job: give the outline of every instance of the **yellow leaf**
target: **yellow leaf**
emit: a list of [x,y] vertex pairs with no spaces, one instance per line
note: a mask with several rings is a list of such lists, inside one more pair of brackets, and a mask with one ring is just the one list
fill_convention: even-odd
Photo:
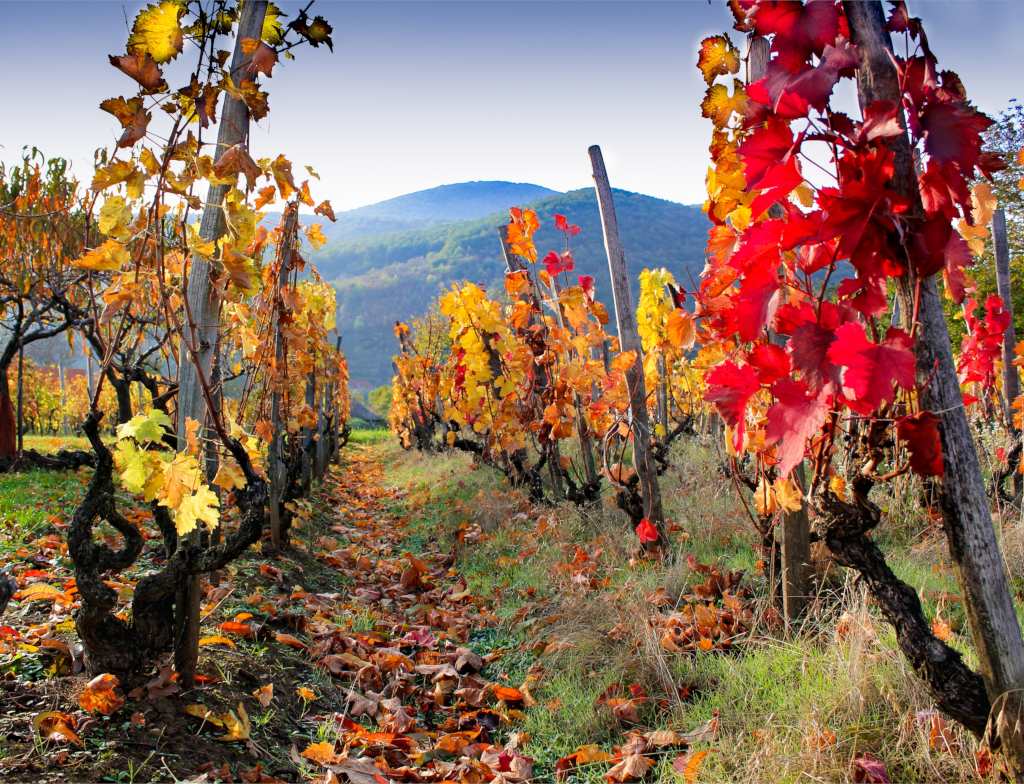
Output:
[[136,16],[127,47],[129,54],[139,56],[150,55],[156,63],[164,63],[173,59],[182,51],[184,40],[180,20],[185,11],[185,5],[174,0],[163,0],[150,5]]
[[228,731],[225,735],[218,737],[217,740],[224,742],[242,741],[250,739],[251,724],[243,704],[239,702],[237,708],[237,712],[231,711],[221,716],[224,728]]
[[20,601],[51,601],[64,595],[62,590],[46,583],[34,583],[16,592],[14,598]]
[[327,239],[323,232],[320,224],[312,224],[306,228],[306,232],[307,238],[314,249],[320,249],[326,243]]
[[183,706],[181,710],[187,714],[219,727],[224,727],[224,722],[220,717],[204,705],[198,703],[194,703]]
[[199,646],[220,645],[226,645],[231,648],[237,647],[233,640],[222,635],[209,635],[199,639],[198,644]]
[[296,688],[296,693],[304,702],[311,702],[318,698],[312,690],[304,686]]
[[100,211],[97,224],[100,232],[109,236],[122,239],[128,236],[128,225],[132,219],[132,211],[122,196],[109,196]]
[[246,480],[243,473],[236,463],[232,461],[222,461],[219,466],[217,473],[213,481],[213,484],[227,491],[235,489],[240,489],[246,486]]
[[192,494],[184,497],[175,512],[175,527],[180,536],[187,534],[196,528],[198,522],[202,521],[209,529],[215,528],[219,520],[219,499],[207,486],[202,485]]
[[128,422],[117,426],[117,439],[122,439],[131,437],[140,442],[160,442],[167,431],[173,431],[173,424],[168,416],[164,411],[154,408],[147,412],[135,416]]
[[73,267],[97,271],[112,271],[121,269],[123,265],[129,261],[130,255],[121,243],[114,239],[109,239],[100,245],[72,262]]
[[799,511],[802,506],[803,500],[801,491],[792,480],[791,478],[780,478],[776,479],[773,486],[775,497],[778,502],[780,508],[785,511]]
[[129,180],[137,170],[132,161],[114,160],[107,165],[96,169],[91,185],[92,190],[99,191],[116,184]]

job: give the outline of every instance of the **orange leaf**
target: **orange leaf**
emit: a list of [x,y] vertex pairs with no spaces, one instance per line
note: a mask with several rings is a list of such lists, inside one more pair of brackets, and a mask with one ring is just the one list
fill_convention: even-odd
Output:
[[121,708],[125,702],[124,698],[116,692],[119,685],[119,679],[113,674],[105,673],[96,676],[87,684],[79,696],[79,706],[87,712],[98,713],[109,716]]

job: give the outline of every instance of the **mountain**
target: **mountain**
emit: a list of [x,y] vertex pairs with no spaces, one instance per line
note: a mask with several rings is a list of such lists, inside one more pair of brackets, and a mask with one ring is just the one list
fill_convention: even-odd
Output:
[[[504,267],[496,228],[507,221],[507,208],[514,205],[534,208],[542,224],[535,237],[540,256],[563,247],[562,235],[553,228],[553,215],[560,212],[583,229],[572,241],[576,267],[574,274],[589,274],[595,278],[598,296],[611,308],[608,271],[598,210],[592,187],[563,193],[551,193],[528,201],[509,199],[483,217],[457,221],[436,222],[430,225],[333,242],[314,256],[323,278],[333,281],[338,293],[339,311],[338,324],[349,361],[353,388],[362,389],[386,383],[392,375],[391,358],[395,351],[392,327],[396,320],[406,320],[425,311],[436,296],[455,281],[471,280],[502,296]],[[638,273],[643,267],[667,266],[681,283],[691,289],[703,265],[708,220],[700,208],[616,189],[614,193],[622,240],[636,291]],[[417,218],[463,209],[472,212],[471,200],[458,196],[459,186],[448,186],[411,195],[410,214]],[[432,212],[425,194],[440,193],[450,196],[445,207]],[[401,211],[387,213],[387,220],[403,220]],[[487,183],[489,192],[496,192],[495,183]]]
[[[399,196],[385,201],[338,213],[336,222],[322,221],[322,228],[328,244],[327,253],[333,245],[344,244],[385,234],[415,230],[479,218],[495,212],[505,210],[510,205],[530,202],[558,192],[535,184],[500,181],[472,181],[440,186]],[[263,220],[269,226],[276,226],[280,220],[280,213],[268,213]]]

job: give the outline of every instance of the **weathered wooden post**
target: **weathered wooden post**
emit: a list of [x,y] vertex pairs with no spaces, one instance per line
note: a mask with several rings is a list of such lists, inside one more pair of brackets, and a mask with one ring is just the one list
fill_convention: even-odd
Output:
[[[187,423],[190,419],[205,425],[208,415],[202,387],[205,379],[210,378],[220,325],[220,303],[218,294],[210,279],[211,265],[206,259],[194,253],[190,261],[187,298],[192,321],[184,327],[190,334],[183,335],[179,349],[179,381],[176,428],[180,446],[185,444]],[[183,688],[192,688],[198,655],[201,590],[198,576],[192,576],[176,602],[177,643],[175,653],[175,665]],[[241,82],[250,59],[241,46],[244,39],[260,40],[267,7],[267,0],[250,0],[242,6],[231,64],[231,74],[236,84]],[[218,132],[215,161],[227,150],[248,139],[249,111],[244,101],[225,94]],[[200,227],[200,235],[204,240],[217,241],[226,231],[226,219],[221,205],[230,185],[212,185],[208,191]],[[192,543],[198,545],[198,531],[190,536]],[[189,346],[196,348],[194,357],[190,352]]]
[[651,454],[651,429],[647,409],[647,397],[643,369],[643,353],[637,327],[628,271],[619,233],[612,192],[600,147],[594,144],[588,151],[591,162],[609,267],[620,350],[635,352],[635,361],[626,374],[630,400],[630,413],[633,438],[635,468],[639,477],[645,516],[658,530],[660,546],[667,546],[668,541],[665,530],[662,503],[655,464]]
[[[784,512],[776,537],[776,543],[781,537],[781,575],[783,610],[787,622],[793,622],[804,609],[810,592],[810,527],[806,503],[802,502],[799,510]],[[758,81],[765,75],[770,57],[770,44],[767,38],[752,33],[748,38],[747,63],[747,84]],[[801,462],[794,471],[792,478],[800,487],[802,491],[806,491],[804,466]],[[769,208],[774,217],[781,217],[781,210],[776,204]]]
[[270,416],[272,436],[268,449],[269,517],[271,540],[274,549],[278,551],[287,544],[281,516],[287,473],[284,458],[284,445],[285,427],[282,413],[283,393],[280,374],[285,363],[286,346],[283,332],[281,291],[287,286],[291,270],[295,236],[298,222],[298,205],[294,202],[288,204],[285,210],[280,243],[278,247],[276,263],[278,267],[277,287],[273,308],[274,351],[273,378],[270,406]]
[[997,281],[997,291],[1009,316],[1009,322],[1004,335],[1003,348],[1003,400],[1008,424],[1012,429],[1012,405],[1020,393],[1019,377],[1017,368],[1013,363],[1015,358],[1014,351],[1016,343],[1010,270],[1010,258],[1005,213],[1003,207],[996,207],[992,217],[992,232]]
[[[989,698],[994,703],[989,730],[1018,780],[1024,775],[1024,744],[1021,705],[1024,683],[1024,646],[1002,558],[995,535],[979,461],[964,407],[941,301],[934,276],[913,281],[909,273],[900,283],[907,314],[916,283],[919,292],[918,333],[915,348],[919,378],[928,380],[918,388],[922,407],[938,415],[944,462],[940,504],[952,559],[956,564],[977,655]],[[880,100],[900,105],[901,91],[892,57],[892,46],[881,3],[844,1],[844,8],[860,58],[857,81],[861,107]],[[910,217],[922,215],[923,210],[908,137],[904,134],[889,141],[896,160],[892,187],[910,201]]]

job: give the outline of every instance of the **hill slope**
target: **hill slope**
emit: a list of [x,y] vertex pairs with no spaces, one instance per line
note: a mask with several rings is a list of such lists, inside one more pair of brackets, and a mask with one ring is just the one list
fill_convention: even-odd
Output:
[[[504,181],[472,181],[440,186],[403,195],[377,203],[337,213],[337,222],[323,221],[322,228],[328,242],[328,252],[332,245],[349,243],[365,238],[474,219],[506,209],[508,205],[528,202],[558,193],[548,188],[530,183],[516,183]],[[280,213],[268,213],[265,219],[267,226],[276,226],[280,219]]]
[[[333,281],[338,291],[339,326],[350,365],[353,386],[360,389],[389,381],[394,343],[391,328],[396,319],[404,320],[425,311],[431,301],[454,281],[469,279],[500,293],[504,269],[496,227],[507,220],[506,207],[517,203],[513,200],[485,218],[335,243],[317,254],[316,263],[325,278]],[[703,267],[707,220],[700,208],[624,191],[614,192],[623,243],[634,279],[643,267],[666,266],[688,287]],[[611,306],[607,265],[594,189],[588,188],[552,195],[523,205],[536,209],[542,225],[535,238],[540,255],[561,247],[561,236],[553,227],[553,215],[560,212],[583,228],[572,244],[578,273],[595,277],[598,297]]]

